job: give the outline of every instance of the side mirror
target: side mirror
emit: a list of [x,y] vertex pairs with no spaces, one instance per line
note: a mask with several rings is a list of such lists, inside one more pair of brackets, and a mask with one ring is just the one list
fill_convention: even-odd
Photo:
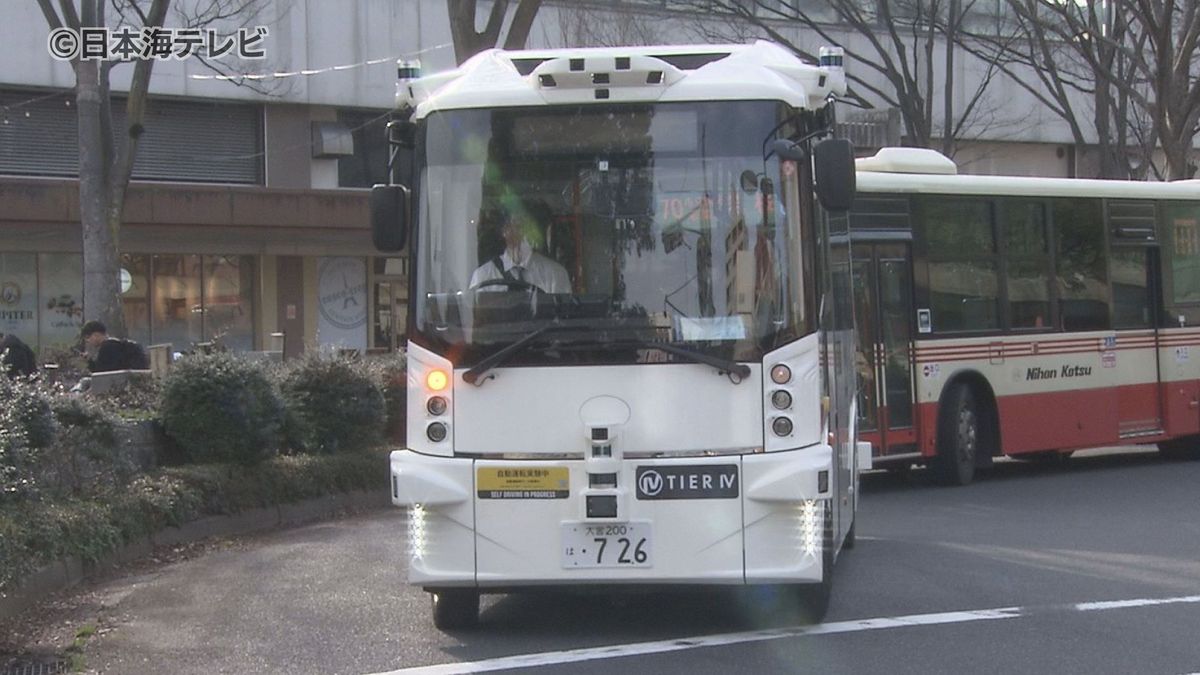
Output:
[[752,170],[745,170],[740,175],[739,181],[741,189],[748,194],[752,194],[758,191],[758,174]]
[[816,194],[823,208],[831,212],[843,212],[851,209],[856,189],[856,171],[852,144],[846,139],[829,138],[817,143],[813,149],[814,178]]
[[402,185],[377,185],[372,186],[369,202],[372,237],[374,245],[379,251],[388,252],[400,251],[405,248],[407,241],[410,193],[409,189]]

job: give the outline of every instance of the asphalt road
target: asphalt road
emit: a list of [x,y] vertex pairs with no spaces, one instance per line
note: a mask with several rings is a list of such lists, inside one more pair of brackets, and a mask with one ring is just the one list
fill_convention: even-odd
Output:
[[834,599],[824,625],[799,628],[793,615],[759,593],[733,592],[599,596],[580,593],[486,597],[480,629],[467,633],[444,634],[431,627],[427,595],[404,584],[404,514],[393,510],[276,533],[137,576],[105,583],[108,629],[90,641],[85,651],[88,667],[108,673],[373,673],[458,663],[438,672],[508,670],[543,673],[655,672],[683,674],[785,672],[856,673],[1159,673],[1171,675],[1200,672],[1200,462],[1167,463],[1152,452],[1088,451],[1060,467],[1004,462],[976,484],[963,488],[936,488],[918,471],[907,477],[873,473],[865,478],[856,548],[843,554],[835,579]]

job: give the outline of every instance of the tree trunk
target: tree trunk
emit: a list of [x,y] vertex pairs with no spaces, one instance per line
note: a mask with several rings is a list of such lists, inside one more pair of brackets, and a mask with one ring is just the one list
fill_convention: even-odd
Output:
[[103,106],[108,104],[101,84],[100,61],[93,60],[75,62],[79,147],[79,180],[83,262],[83,303],[85,320],[98,320],[104,323],[111,334],[125,337],[125,325],[119,297],[119,264],[117,230],[109,220],[110,193],[108,176],[110,168],[105,150],[104,126],[101,121]]
[[520,0],[504,42],[505,49],[523,49],[526,45],[533,21],[540,8],[542,0]]
[[487,23],[482,31],[475,31],[476,0],[448,0],[447,6],[455,51],[456,61],[460,64],[476,54],[496,46],[509,0],[494,0]]
[[[945,39],[945,79],[943,95],[943,102],[944,106],[943,117],[942,154],[948,157],[954,157],[954,131],[953,127],[954,113],[954,49],[957,38],[956,34],[958,26],[959,4],[958,0],[950,0],[948,10],[948,18]],[[937,17],[932,17],[931,22],[935,21]]]
[[[446,0],[457,64],[461,64],[473,55],[500,45],[500,35],[509,5],[509,0],[494,0],[487,23],[481,32],[475,29],[477,5],[476,0]],[[520,49],[524,47],[534,19],[543,0],[520,0],[503,44],[505,49]]]

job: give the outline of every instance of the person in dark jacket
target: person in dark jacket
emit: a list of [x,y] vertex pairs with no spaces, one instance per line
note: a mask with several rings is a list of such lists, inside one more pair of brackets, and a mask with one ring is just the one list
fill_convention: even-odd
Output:
[[92,374],[122,370],[141,370],[149,367],[148,359],[142,347],[136,342],[108,336],[106,326],[98,321],[88,321],[82,328],[82,337],[88,361],[88,369]]
[[9,378],[14,379],[18,377],[29,377],[35,374],[37,369],[35,355],[31,348],[22,341],[16,335],[0,333],[0,362]]

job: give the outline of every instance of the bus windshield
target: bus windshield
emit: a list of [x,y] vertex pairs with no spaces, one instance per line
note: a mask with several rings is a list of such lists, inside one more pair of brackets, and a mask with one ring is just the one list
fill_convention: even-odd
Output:
[[799,213],[787,215],[784,208],[800,202],[787,193],[798,189],[795,176],[782,180],[777,159],[763,160],[763,149],[789,114],[786,106],[766,101],[721,102],[453,110],[431,113],[422,123],[418,187],[419,219],[415,255],[414,338],[461,364],[471,364],[546,326],[555,325],[540,348],[523,349],[510,363],[654,361],[645,349],[622,349],[647,342],[669,343],[731,359],[754,362],[765,351],[807,332],[800,290]]

